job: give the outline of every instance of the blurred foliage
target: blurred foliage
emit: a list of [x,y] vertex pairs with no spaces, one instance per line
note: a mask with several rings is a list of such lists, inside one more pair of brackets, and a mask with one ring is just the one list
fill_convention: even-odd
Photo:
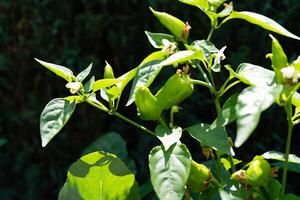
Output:
[[[153,50],[147,41],[144,30],[156,32],[166,31],[150,13],[148,6],[171,13],[190,23],[192,27],[191,38],[202,39],[207,36],[209,29],[208,19],[199,10],[172,0],[150,0],[146,1],[136,0],[68,0],[64,1],[52,0],[0,0],[0,91],[1,97],[0,114],[0,199],[56,199],[59,191],[66,178],[66,172],[71,163],[77,160],[84,149],[104,133],[114,131],[119,132],[127,143],[128,153],[136,162],[138,182],[143,183],[148,179],[148,152],[158,141],[123,122],[98,111],[86,105],[80,105],[70,122],[46,148],[41,147],[39,132],[39,116],[43,108],[50,99],[67,95],[67,91],[62,80],[39,66],[33,59],[34,57],[70,67],[75,73],[83,70],[90,62],[94,63],[94,73],[99,79],[102,75],[106,60],[113,66],[116,75],[120,75],[137,65],[148,54]],[[215,33],[212,39],[219,48],[227,44],[227,61],[235,67],[241,62],[249,62],[269,68],[270,64],[264,55],[270,51],[271,42],[268,36],[268,32],[239,20],[232,20]],[[275,106],[263,114],[261,123],[256,132],[244,146],[237,150],[237,157],[248,161],[256,154],[260,154],[270,149],[283,151],[286,131],[284,113]],[[295,34],[300,35],[300,27],[298,22],[300,15],[300,0],[294,0],[259,0],[243,1],[234,1],[237,10],[248,10],[260,13],[273,18]],[[203,90],[194,94],[191,99],[183,104],[184,110],[174,118],[185,126],[197,122],[211,122],[216,115],[209,94]],[[292,61],[299,54],[300,42],[287,38],[277,36]],[[299,192],[299,176],[289,173],[289,192]],[[184,142],[190,146],[193,156],[199,159],[199,146],[184,135]],[[293,153],[299,152],[298,142],[300,138],[296,128],[293,140]],[[135,107],[131,107],[120,110],[131,118],[135,118]],[[235,125],[228,130],[234,138]],[[126,99],[124,94],[123,104]],[[198,109],[196,113],[194,107]]]

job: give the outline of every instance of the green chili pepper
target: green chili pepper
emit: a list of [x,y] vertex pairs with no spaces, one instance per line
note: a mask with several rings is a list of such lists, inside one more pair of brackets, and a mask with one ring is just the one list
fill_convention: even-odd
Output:
[[191,165],[190,172],[187,183],[187,187],[189,190],[190,191],[195,192],[199,192],[205,190],[208,186],[211,175],[210,169],[208,169],[205,165],[197,163],[198,162],[192,161]]
[[164,86],[159,90],[155,96],[156,97],[158,102],[163,109],[170,109],[172,106],[177,105],[188,97],[193,93],[194,87],[189,75],[182,73],[176,73],[168,79]]
[[163,110],[158,103],[157,99],[156,98],[147,87],[143,86],[139,87],[138,87],[135,94],[135,104],[136,104],[139,117],[144,120],[155,120],[159,119],[162,111]]

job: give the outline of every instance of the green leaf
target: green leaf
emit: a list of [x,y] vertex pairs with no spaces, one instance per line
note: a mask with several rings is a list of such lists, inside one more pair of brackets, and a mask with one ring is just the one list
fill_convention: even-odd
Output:
[[171,130],[167,127],[162,125],[158,125],[155,130],[156,135],[158,138],[162,143],[166,151],[167,150],[171,147],[169,146],[173,145],[175,143],[180,143],[180,139],[182,135],[182,129],[179,127],[175,128]]
[[136,166],[134,160],[131,159],[128,155],[126,147],[126,143],[123,139],[118,133],[114,132],[110,132],[103,135],[102,135],[98,138],[82,152],[83,155],[91,153],[96,151],[100,151],[109,152],[114,154],[122,160],[130,170],[134,173],[136,172]]
[[[224,166],[224,167],[227,171],[231,168],[231,164],[230,163],[228,160],[229,159],[223,158],[221,158],[220,162],[221,160],[221,162]],[[242,161],[237,159],[233,159],[234,166],[235,165],[236,165],[242,162]]]
[[293,194],[285,194],[282,199],[283,200],[300,200],[300,196],[297,196]]
[[89,75],[93,65],[92,62],[86,69],[81,72],[76,76],[76,80],[79,82],[81,82]]
[[219,51],[214,45],[214,44],[209,41],[205,40],[195,40],[197,41],[193,41],[190,46],[191,46],[198,50],[202,50],[204,53],[205,59],[208,63],[209,62],[211,55],[217,53]]
[[267,88],[271,85],[273,84],[275,75],[273,71],[266,69],[260,66],[255,65],[248,63],[243,63],[239,65],[237,69],[236,77],[246,84],[253,85],[259,87]]
[[96,81],[95,81],[93,85],[93,92],[95,92],[102,89],[116,84],[123,81],[122,79],[101,79]]
[[45,147],[49,142],[64,126],[68,121],[74,111],[76,106],[75,102],[71,102],[62,98],[57,98],[52,100],[45,106],[45,107],[41,114],[40,119],[40,131],[42,142],[42,146]]
[[174,42],[174,37],[172,35],[161,33],[153,33],[146,31],[145,30],[145,34],[146,34],[149,41],[154,48],[156,48],[160,49],[164,47],[163,42],[162,44],[162,40],[166,39],[167,40],[171,42]]
[[221,111],[217,118],[214,122],[213,124],[220,126],[225,126],[235,120],[237,117],[235,108],[237,101],[239,93],[236,93],[228,98],[226,102],[224,103]]
[[64,99],[70,102],[75,102],[75,104],[82,103],[83,101],[82,97],[78,95],[73,95],[69,96],[64,98]]
[[221,22],[223,23],[231,19],[242,19],[247,21],[251,23],[259,26],[267,30],[272,31],[279,34],[295,39],[300,40],[300,37],[297,36],[287,30],[282,26],[275,21],[263,15],[257,13],[246,11],[236,12],[238,11],[232,11],[230,15]]
[[159,73],[162,68],[162,66],[158,65],[161,61],[165,59],[166,54],[160,51],[159,52],[155,52],[151,54],[146,58],[144,60],[139,66],[138,72],[134,78],[129,98],[126,105],[127,106],[131,105],[134,102],[136,89],[140,86],[144,86],[149,87]]
[[163,12],[159,12],[154,10],[150,7],[151,12],[153,13],[155,17],[159,20],[161,24],[165,26],[174,36],[177,40],[185,42],[186,41],[189,34],[189,32],[185,32],[186,28],[186,24],[184,22],[177,18],[167,13]]
[[117,80],[123,80],[115,85],[120,89],[120,93],[122,93],[127,84],[134,78],[138,70],[138,67],[137,67],[133,69],[128,72],[117,78]]
[[159,67],[171,65],[175,65],[177,64],[186,62],[192,60],[198,60],[203,61],[205,60],[203,52],[199,50],[195,51],[191,50],[183,50],[185,51],[180,51],[173,54],[166,59],[162,61],[158,64],[157,64]]
[[61,200],[81,200],[85,199],[92,200],[112,200],[119,199],[121,200],[140,199],[138,192],[138,187],[135,181],[134,173],[133,175],[122,161],[114,155],[106,152],[99,151],[97,152],[91,153],[82,157],[71,166],[68,172],[67,178],[66,182],[60,192],[58,199]]
[[187,128],[187,130],[191,136],[197,140],[203,145],[210,147],[220,152],[221,153],[230,155],[230,147],[228,143],[228,136],[223,126],[211,126],[208,124],[200,123]]
[[268,182],[267,187],[265,187],[266,190],[268,194],[269,198],[270,199],[275,200],[279,198],[280,196],[280,192],[282,187],[281,186],[280,182],[275,179],[276,178],[270,177],[269,181]]
[[88,93],[92,91],[93,90],[93,86],[95,81],[95,77],[93,75],[89,81],[85,83],[83,87],[85,92]]
[[202,10],[208,10],[209,6],[209,4],[207,0],[179,0],[180,2],[194,6],[195,6]]
[[235,142],[235,147],[240,147],[248,138],[252,133],[256,127],[259,121],[261,113],[268,108],[274,103],[274,98],[272,94],[267,90],[263,88],[250,86],[242,91],[238,97],[237,103],[235,107],[237,116],[237,134]]
[[45,62],[36,58],[34,59],[41,64],[41,65],[45,67],[49,70],[53,72],[57,75],[61,77],[69,82],[70,82],[75,79],[75,78],[72,71],[69,69],[65,67],[58,65],[50,63]]
[[[274,151],[269,151],[265,153],[262,156],[266,159],[276,160],[281,161],[285,161],[285,154],[280,152]],[[294,154],[289,154],[289,157],[288,162],[293,163],[295,163],[300,164],[300,157],[299,157]]]
[[151,179],[152,184],[155,191],[159,199],[181,200],[183,198],[185,191],[185,186],[189,175],[191,162],[191,156],[188,150],[184,144],[175,144],[170,147],[166,152],[162,146],[158,146],[152,149],[149,155],[149,163]]

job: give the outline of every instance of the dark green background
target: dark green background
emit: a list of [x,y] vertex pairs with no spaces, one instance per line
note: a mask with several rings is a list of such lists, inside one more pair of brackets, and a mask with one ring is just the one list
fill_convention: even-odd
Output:
[[[39,133],[39,116],[47,102],[54,98],[68,95],[64,81],[49,72],[33,60],[34,56],[46,61],[68,66],[77,74],[93,61],[95,77],[101,78],[106,59],[113,67],[117,76],[137,66],[143,58],[154,50],[148,43],[144,30],[155,32],[166,31],[151,14],[147,7],[151,6],[158,10],[168,12],[190,23],[192,27],[191,39],[205,39],[209,30],[209,22],[204,14],[197,9],[187,5],[181,4],[174,0],[154,0],[150,1],[134,0],[65,0],[0,0],[0,142],[0,199],[26,199],[30,200],[41,199],[56,199],[58,192],[65,180],[68,167],[79,158],[81,152],[99,136],[109,131],[119,132],[127,143],[130,156],[136,161],[138,170],[137,179],[142,184],[147,179],[148,173],[147,159],[150,149],[159,142],[143,134],[138,130],[120,120],[98,111],[86,105],[80,105],[67,125],[46,148],[42,148]],[[270,51],[270,41],[267,31],[239,20],[232,20],[215,33],[212,40],[218,48],[227,45],[225,63],[230,63],[235,68],[240,62],[249,62],[269,68],[270,64],[264,55]],[[286,126],[284,114],[276,105],[262,115],[262,121],[253,135],[242,148],[236,150],[238,159],[249,160],[255,155],[272,149],[280,151],[284,150]],[[300,0],[294,0],[244,0],[234,2],[237,10],[250,10],[271,17],[295,34],[300,35]],[[211,122],[216,115],[208,92],[201,88],[187,101],[182,104],[183,110],[176,118],[184,127],[197,122]],[[295,40],[276,35],[292,61],[300,54],[300,42]],[[288,191],[293,192],[299,188],[299,175],[290,173]],[[199,147],[187,135],[182,139],[189,147],[194,157],[198,157]],[[296,129],[293,137],[292,152],[299,154],[299,129]],[[136,109],[132,106],[119,111],[135,119]],[[234,137],[235,126],[233,124],[228,131]],[[124,94],[121,108],[128,97]],[[154,128],[154,124],[148,123],[147,126]],[[222,80],[226,74],[224,74],[217,79]],[[130,87],[125,91],[129,92]]]

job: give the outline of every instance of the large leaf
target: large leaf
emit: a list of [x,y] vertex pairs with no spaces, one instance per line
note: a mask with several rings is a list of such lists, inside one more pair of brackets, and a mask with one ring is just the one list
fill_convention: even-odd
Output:
[[149,41],[154,48],[156,48],[160,49],[164,47],[162,40],[166,39],[167,40],[171,42],[174,42],[174,37],[172,35],[161,33],[150,33],[152,32],[145,31],[145,35],[146,34]]
[[166,152],[162,146],[158,146],[152,149],[149,156],[149,164],[151,177],[151,181],[155,191],[159,199],[174,200],[181,200],[184,195],[185,191],[185,186],[189,175],[191,162],[191,156],[188,150],[184,144],[175,144],[170,147]]
[[254,85],[258,87],[269,87],[274,81],[274,77],[275,75],[273,71],[266,69],[260,66],[255,65],[248,63],[243,63],[238,66],[236,76],[238,78],[245,83],[250,85]]
[[41,65],[45,67],[49,70],[53,72],[57,75],[63,78],[69,82],[71,82],[74,78],[75,80],[75,76],[74,76],[72,71],[69,69],[65,67],[51,63],[46,62],[38,59],[36,57],[35,60],[41,64]]
[[98,138],[90,145],[83,151],[83,155],[91,153],[96,151],[100,151],[109,152],[114,154],[122,160],[130,170],[134,173],[136,172],[136,166],[134,160],[128,156],[128,155],[126,147],[126,143],[120,135],[120,134],[114,132],[110,132],[103,135],[102,135]]
[[191,46],[199,50],[202,50],[204,53],[206,61],[209,62],[211,54],[217,53],[218,51],[218,50],[214,45],[214,44],[209,41],[205,40],[196,40],[192,42],[190,46]]
[[57,98],[52,100],[45,106],[45,107],[41,114],[40,119],[40,131],[42,142],[42,146],[45,147],[49,142],[63,127],[68,121],[76,107],[76,103],[75,102],[71,102],[62,98]]
[[300,196],[297,196],[293,194],[285,194],[282,199],[283,200],[300,200]]
[[122,200],[129,199],[139,199],[138,188],[134,176],[119,158],[112,154],[107,153],[105,152],[100,151],[91,153],[82,157],[71,166],[68,172],[67,178],[66,182],[60,192],[58,199],[61,200],[86,200],[84,199],[93,200],[113,200],[118,199]]
[[242,91],[238,98],[235,109],[236,109],[237,119],[237,134],[235,142],[235,147],[240,147],[248,138],[252,133],[256,127],[259,121],[261,113],[268,108],[274,103],[274,98],[272,94],[267,90],[263,88],[251,86]]
[[225,19],[222,23],[226,22],[227,20],[234,19],[242,19],[247,21],[251,23],[259,26],[267,30],[272,31],[279,34],[295,39],[300,40],[300,37],[299,37],[292,33],[287,30],[282,26],[275,21],[263,15],[257,13],[246,11],[236,12],[238,11],[232,11],[230,15],[226,18]]
[[158,63],[165,59],[166,54],[160,51],[151,54],[143,60],[141,64],[139,65],[137,73],[135,77],[134,78],[129,98],[126,105],[127,106],[131,105],[134,102],[136,89],[140,86],[145,86],[147,87],[151,85],[155,78],[159,73],[163,66],[159,66]]
[[228,143],[228,136],[223,126],[214,126],[216,125],[211,126],[208,124],[200,123],[187,128],[188,131],[191,136],[197,140],[203,145],[210,147],[224,154],[229,154],[230,156],[230,147]]
[[182,135],[182,129],[179,127],[175,128],[171,130],[167,127],[162,125],[158,125],[155,130],[156,135],[158,138],[162,143],[166,151],[167,150],[168,150],[170,146],[174,144],[175,143],[180,143],[180,139]]

